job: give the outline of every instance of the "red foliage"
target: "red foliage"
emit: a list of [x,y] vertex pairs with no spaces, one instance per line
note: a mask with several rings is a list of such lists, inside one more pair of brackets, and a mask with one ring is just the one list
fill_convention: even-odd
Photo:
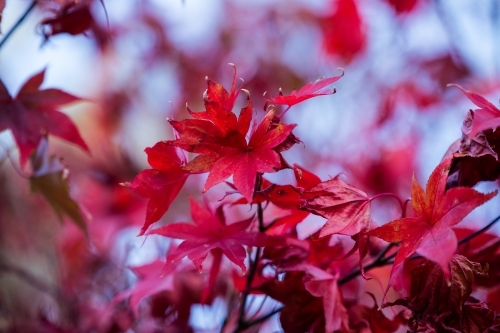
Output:
[[185,239],[177,248],[168,255],[166,269],[175,265],[184,257],[188,257],[200,271],[203,263],[211,249],[221,249],[223,254],[230,260],[237,265],[245,272],[246,270],[244,263],[246,253],[243,245],[264,247],[267,246],[280,245],[281,241],[275,240],[271,237],[261,233],[253,232],[251,233],[246,231],[250,226],[254,217],[227,225],[226,223],[222,205],[218,207],[215,213],[198,205],[193,199],[190,199],[191,207],[191,214],[195,224],[181,223],[175,223],[153,230],[148,234],[156,234],[172,238]]
[[148,162],[154,168],[143,171],[137,175],[131,183],[124,184],[138,194],[149,199],[148,203],[145,223],[140,232],[140,236],[144,234],[151,224],[159,220],[167,211],[175,198],[183,186],[189,174],[181,168],[185,165],[184,157],[179,155],[175,147],[168,146],[165,142],[159,142],[154,146],[145,150],[148,157]]
[[[451,189],[445,192],[445,188],[451,159],[446,159],[438,165],[429,178],[425,192],[415,179],[413,179],[412,190],[412,206],[416,216],[396,220],[370,231],[370,235],[395,243],[402,242],[394,262],[392,279],[396,278],[394,274],[405,260],[416,252],[440,265],[447,280],[450,275],[449,264],[457,248],[457,239],[451,227],[457,224],[474,209],[494,197],[498,191],[487,194],[483,194],[469,188],[461,187]],[[438,252],[434,251],[437,247],[442,249]]]
[[[500,172],[500,109],[480,95],[453,83],[479,109],[466,111],[460,135],[438,163],[428,146],[439,147],[453,121],[447,110],[460,99],[450,98],[457,90],[444,89],[450,81],[473,87],[484,94],[499,90],[497,79],[474,78],[472,56],[464,56],[442,3],[420,0],[385,0],[386,6],[355,0],[325,0],[323,12],[314,12],[315,5],[288,1],[284,7],[260,3],[258,10],[248,11],[250,4],[227,1],[220,7],[210,4],[190,29],[183,27],[180,13],[161,1],[120,2],[132,15],[116,8],[107,16],[105,0],[50,0],[33,2],[0,40],[0,51],[35,7],[44,17],[40,23],[44,48],[58,47],[58,42],[79,34],[94,39],[99,47],[89,84],[99,96],[89,98],[85,114],[73,114],[88,142],[60,107],[81,99],[58,89],[41,89],[46,70],[29,77],[14,97],[7,90],[10,80],[0,80],[0,133],[9,130],[13,138],[0,137],[0,163],[10,160],[12,168],[2,166],[0,196],[0,332],[193,332],[197,331],[242,332],[270,331],[332,333],[455,332],[478,333],[500,331],[500,238],[490,229],[500,218],[486,224],[483,217],[496,207],[482,206],[466,227],[456,227],[474,210],[496,197]],[[416,54],[412,26],[416,10],[434,11],[452,46],[433,54]],[[318,96],[334,95],[336,81],[341,85],[331,109],[284,114],[293,106]],[[239,83],[235,65],[230,88],[202,76],[223,74],[225,59],[237,58],[248,82]],[[201,39],[177,38],[180,30],[188,36],[212,11],[221,15]],[[347,67],[346,73],[309,82],[309,78],[337,67],[336,61]],[[48,139],[49,135],[74,143],[94,155],[78,153]],[[281,86],[302,88],[271,98],[253,97]],[[434,166],[424,190],[413,175]],[[481,181],[494,181],[488,194],[471,188]],[[145,149],[149,168],[134,151],[136,139]],[[11,57],[1,55],[0,74],[9,73]],[[179,107],[187,100],[204,110],[197,112]],[[0,0],[0,20],[11,8]],[[55,213],[60,221],[72,220],[66,227],[52,222]],[[177,95],[168,108],[166,89]],[[327,141],[316,146],[312,140],[329,134]],[[296,41],[310,43],[310,47],[294,49]],[[17,148],[20,162],[10,156]],[[380,22],[385,15],[395,22]],[[28,190],[42,195],[28,197]],[[52,7],[52,15],[42,11]]]

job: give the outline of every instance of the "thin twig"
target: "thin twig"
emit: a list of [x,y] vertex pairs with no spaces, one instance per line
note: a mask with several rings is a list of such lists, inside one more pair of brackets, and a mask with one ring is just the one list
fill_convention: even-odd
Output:
[[[267,300],[268,296],[266,294],[265,296],[258,308],[255,312],[250,318],[250,319],[254,319],[259,313],[262,309]],[[252,298],[252,300],[256,299],[254,298],[256,297]]]
[[500,220],[500,215],[494,219],[487,225],[481,229],[480,229],[473,233],[465,237],[458,242],[458,245],[460,245],[469,241],[479,235],[483,233],[493,226],[496,223]]
[[249,327],[250,327],[260,323],[264,322],[269,319],[276,314],[282,311],[284,307],[282,306],[275,309],[269,313],[250,322],[246,324],[248,328]]
[[33,1],[22,15],[10,30],[6,33],[4,38],[0,41],[0,48],[2,47],[15,31],[23,22],[32,10],[36,7],[37,1]]
[[395,246],[397,246],[397,243],[390,243],[390,244],[386,246],[387,247],[383,249],[375,259],[375,261],[381,261],[386,254]]
[[[248,327],[245,321],[246,303],[251,290],[252,284],[257,270],[259,259],[261,252],[261,248],[257,247],[255,253],[254,260],[250,262],[250,266],[249,271],[247,277],[246,286],[242,296],[239,310],[238,321],[238,325],[235,330],[235,333],[244,330],[245,327]],[[265,228],[264,225],[264,221],[262,204],[258,202],[257,207],[257,214],[259,230],[260,232],[264,232]],[[260,191],[262,180],[262,174],[258,173],[256,177],[256,182],[254,192]]]
[[[395,257],[397,253],[395,253],[390,256],[386,258],[383,258],[387,253],[395,244],[396,243],[391,243],[384,249],[383,249],[373,262],[364,266],[363,269],[366,272],[376,267],[378,267],[383,266],[388,264],[386,261],[391,259]],[[338,281],[338,285],[340,286],[344,284],[361,275],[361,269],[358,268],[347,275]]]
[[[238,321],[238,326],[234,332],[240,332],[245,327],[247,327],[245,322],[245,318],[246,304],[251,288],[252,283],[256,272],[260,255],[261,249],[257,246],[255,253],[254,260],[250,262],[250,267],[248,275],[247,280],[246,286],[242,296],[239,312]],[[257,205],[261,206],[260,204]]]

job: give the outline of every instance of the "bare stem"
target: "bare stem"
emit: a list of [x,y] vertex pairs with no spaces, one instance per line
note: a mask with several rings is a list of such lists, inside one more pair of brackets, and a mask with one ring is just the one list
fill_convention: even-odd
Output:
[[458,246],[459,245],[463,244],[471,240],[477,236],[485,232],[489,229],[500,220],[500,215],[499,215],[488,224],[484,227],[469,235],[465,237],[458,242]]

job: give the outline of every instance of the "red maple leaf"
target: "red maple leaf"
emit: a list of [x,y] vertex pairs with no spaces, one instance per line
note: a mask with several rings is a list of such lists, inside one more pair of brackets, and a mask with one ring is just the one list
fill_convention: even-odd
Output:
[[192,112],[188,107],[188,111],[194,118],[199,119],[209,120],[213,122],[219,130],[226,134],[231,131],[238,130],[244,137],[249,129],[252,117],[252,106],[248,92],[246,89],[248,105],[241,109],[238,119],[232,111],[237,96],[242,89],[236,89],[237,71],[234,64],[228,64],[234,67],[234,73],[233,80],[230,92],[227,91],[222,85],[212,81],[207,76],[207,89],[203,95],[205,110],[204,112]]
[[148,157],[148,162],[153,169],[148,169],[141,172],[137,175],[131,183],[125,183],[129,188],[139,195],[149,199],[147,207],[145,222],[141,230],[139,235],[143,235],[151,224],[159,220],[165,214],[183,186],[189,174],[181,168],[186,163],[178,154],[175,147],[170,146],[164,142],[158,142],[153,147],[144,149]]
[[462,87],[456,84],[450,84],[447,86],[452,86],[456,87],[462,91],[479,109],[474,110],[473,123],[469,133],[465,133],[471,138],[475,138],[476,134],[487,129],[492,129],[497,128],[500,124],[500,111],[497,107],[480,95],[471,91],[463,89]]
[[457,224],[474,209],[494,197],[498,191],[486,194],[480,193],[470,188],[462,187],[455,187],[445,192],[446,183],[451,159],[445,159],[433,171],[427,183],[425,192],[413,177],[411,200],[413,209],[417,217],[410,217],[398,219],[372,230],[369,234],[389,242],[401,242],[401,246],[396,256],[391,274],[391,281],[394,276],[394,272],[399,269],[404,260],[416,252],[440,265],[446,277],[450,275],[449,264],[457,248],[457,238],[451,227]]
[[211,249],[220,249],[225,256],[231,261],[237,265],[244,271],[247,271],[244,262],[247,253],[243,245],[260,247],[282,245],[281,238],[268,236],[262,233],[246,231],[249,227],[254,217],[228,225],[226,223],[222,205],[218,207],[215,213],[206,208],[199,206],[194,200],[190,198],[191,208],[191,213],[194,224],[186,223],[178,223],[170,224],[160,228],[152,230],[149,234],[156,234],[172,238],[185,239],[175,250],[168,254],[165,269],[168,269],[179,262],[183,258],[187,256],[195,265],[200,271],[203,263]]
[[325,317],[325,332],[333,332],[342,328],[348,327],[348,320],[347,311],[343,303],[342,294],[337,283],[339,274],[332,275],[314,266],[308,265],[307,264],[306,269],[307,274],[304,279],[304,283],[305,289],[309,291],[314,296],[323,298],[323,309]]
[[332,90],[325,87],[339,80],[344,74],[342,69],[342,75],[328,78],[319,79],[314,82],[310,82],[306,84],[301,88],[297,91],[293,90],[290,95],[284,97],[280,87],[279,95],[276,97],[271,99],[267,99],[267,102],[282,105],[288,105],[288,108],[281,114],[284,114],[290,107],[308,99],[319,96],[333,94],[336,92],[335,88]]
[[354,235],[367,228],[370,223],[370,201],[366,193],[346,183],[339,179],[330,179],[330,180],[322,182],[304,192],[303,197],[309,200],[302,206],[302,209],[323,217],[329,220],[321,230],[320,238],[332,234]]
[[274,172],[282,167],[281,150],[277,151],[282,143],[288,139],[292,130],[296,125],[276,124],[273,120],[275,111],[271,109],[258,126],[253,129],[247,143],[245,137],[248,121],[240,123],[241,113],[238,121],[236,130],[230,126],[226,126],[228,122],[222,122],[224,125],[222,129],[215,122],[201,119],[187,119],[180,122],[170,121],[175,130],[179,133],[179,139],[167,143],[191,152],[200,154],[183,168],[188,171],[195,173],[211,171],[210,172],[203,191],[206,191],[215,185],[221,183],[232,175],[235,187],[250,203],[254,193],[257,173]]
[[81,99],[57,89],[39,89],[44,79],[45,69],[29,79],[21,88],[16,97],[12,98],[1,80],[0,81],[0,132],[10,128],[19,149],[21,166],[25,165],[30,155],[38,146],[43,136],[49,133],[80,146],[86,151],[89,149],[81,137],[76,127],[69,117],[57,110],[58,107]]
[[[276,249],[272,248],[267,248],[264,252],[264,258],[268,259],[272,265],[276,266],[278,271],[283,270],[288,273],[294,271],[302,271],[306,273],[303,280],[305,289],[313,296],[322,298],[324,317],[325,315],[325,332],[331,332],[336,331],[343,326],[347,326],[347,317],[346,310],[343,303],[342,293],[339,288],[338,283],[339,277],[351,271],[353,267],[352,260],[341,260],[345,252],[344,245],[340,242],[331,245],[331,237],[327,237],[319,238],[319,231],[299,243],[294,244],[290,242],[295,248],[291,246]],[[304,254],[304,250],[309,250],[305,253]],[[274,298],[272,294],[269,295]]]
[[67,33],[71,35],[77,35],[82,33],[91,28],[91,26],[94,22],[89,6],[87,4],[76,1],[69,1],[61,6],[55,17],[45,19],[39,23],[44,28],[43,34],[47,40],[50,36],[62,33]]
[[[271,183],[264,178],[262,180],[261,187],[263,190],[255,192],[252,204],[265,202],[273,204],[280,208],[288,210],[289,214],[279,217],[274,216],[273,219],[267,227],[266,234],[284,234],[301,222],[310,214],[307,212],[299,209],[306,201],[301,197],[305,189],[309,189],[321,182],[320,178],[312,173],[295,164],[293,168],[296,181],[297,187],[290,185],[279,185]],[[247,204],[248,202],[245,198],[241,198],[232,204]]]

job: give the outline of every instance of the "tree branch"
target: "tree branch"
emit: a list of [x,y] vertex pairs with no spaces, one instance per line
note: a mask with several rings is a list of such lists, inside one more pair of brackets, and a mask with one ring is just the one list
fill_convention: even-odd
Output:
[[[396,245],[395,243],[391,243],[379,254],[373,262],[363,267],[364,271],[368,271],[374,268],[392,264],[395,257],[397,253],[393,253],[393,254],[385,258],[383,258],[392,247]],[[499,221],[500,221],[500,214],[488,224],[484,227],[478,230],[458,241],[458,245],[460,245],[470,241],[471,240],[486,231]],[[343,278],[339,280],[338,285],[342,285],[362,274],[360,269],[356,269],[347,275]],[[417,255],[413,255],[408,259],[417,259],[423,256]]]
[[[250,262],[250,266],[247,278],[246,285],[245,289],[243,293],[239,310],[238,321],[238,325],[234,332],[240,332],[244,330],[248,325],[245,321],[246,304],[251,288],[254,277],[257,270],[259,259],[261,252],[261,248],[257,247],[255,253],[254,260]],[[264,233],[265,229],[262,204],[258,202],[257,207],[257,214],[259,231]],[[260,190],[262,181],[262,174],[258,173],[256,177],[255,192]]]

